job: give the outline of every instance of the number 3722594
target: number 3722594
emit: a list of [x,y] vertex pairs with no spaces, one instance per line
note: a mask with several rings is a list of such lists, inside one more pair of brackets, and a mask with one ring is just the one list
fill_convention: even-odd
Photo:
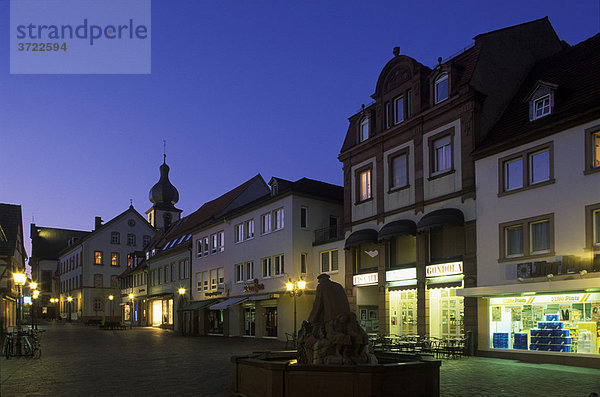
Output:
[[48,52],[67,51],[67,47],[65,42],[61,43],[18,43],[18,48],[17,46],[18,51],[35,52]]

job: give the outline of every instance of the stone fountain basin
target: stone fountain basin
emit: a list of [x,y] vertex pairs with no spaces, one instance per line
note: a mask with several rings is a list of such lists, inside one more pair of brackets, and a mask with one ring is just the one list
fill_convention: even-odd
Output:
[[394,353],[375,353],[380,364],[361,364],[352,366],[336,365],[304,365],[296,363],[296,351],[279,351],[277,352],[259,352],[244,356],[233,356],[231,360],[233,364],[233,391],[237,396],[258,397],[302,397],[315,396],[338,397],[421,396],[434,397],[440,395],[439,372],[441,361],[417,355]]

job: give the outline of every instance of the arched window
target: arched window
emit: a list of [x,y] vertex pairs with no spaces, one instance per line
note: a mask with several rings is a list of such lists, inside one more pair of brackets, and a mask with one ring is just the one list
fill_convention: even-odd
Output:
[[448,98],[449,91],[448,80],[448,73],[443,73],[435,79],[435,102],[436,104]]
[[360,127],[360,135],[359,137],[361,143],[369,138],[369,118],[365,117],[361,122]]

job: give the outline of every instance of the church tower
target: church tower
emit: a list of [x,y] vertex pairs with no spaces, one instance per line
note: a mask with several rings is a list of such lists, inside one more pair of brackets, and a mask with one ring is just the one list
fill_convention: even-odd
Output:
[[149,193],[149,200],[154,204],[146,213],[148,222],[157,229],[166,229],[173,223],[179,220],[182,210],[178,209],[174,206],[179,200],[179,195],[177,190],[171,183],[168,176],[170,167],[166,164],[166,154],[163,155],[163,163],[160,167],[160,179],[151,189]]

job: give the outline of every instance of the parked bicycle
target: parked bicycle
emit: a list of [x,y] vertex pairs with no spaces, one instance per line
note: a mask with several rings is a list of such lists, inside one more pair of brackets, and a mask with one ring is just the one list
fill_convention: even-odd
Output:
[[8,359],[11,357],[22,356],[39,359],[41,356],[40,334],[45,331],[41,330],[32,330],[25,331],[14,331],[6,335],[3,346],[2,355]]

